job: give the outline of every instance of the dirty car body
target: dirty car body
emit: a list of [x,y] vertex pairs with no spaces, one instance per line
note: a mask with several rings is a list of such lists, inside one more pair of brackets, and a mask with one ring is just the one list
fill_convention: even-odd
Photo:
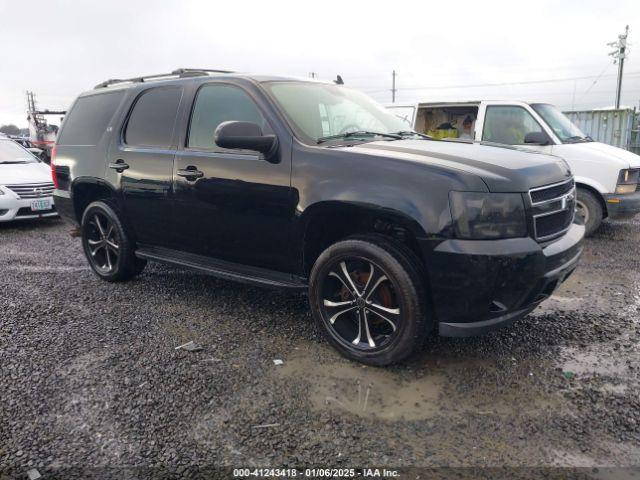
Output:
[[[400,312],[413,300],[400,292],[404,287],[393,279],[385,259],[375,259],[375,248],[391,250],[420,288],[415,289],[423,319],[416,337],[434,331],[446,336],[467,336],[487,332],[521,318],[543,301],[575,269],[582,250],[584,227],[575,218],[575,185],[568,165],[559,158],[516,148],[434,141],[410,132],[394,131],[393,116],[340,85],[276,77],[205,73],[186,77],[127,83],[93,90],[81,95],[63,124],[52,163],[56,183],[55,198],[59,211],[67,220],[82,224],[94,202],[106,202],[117,215],[137,258],[172,263],[202,270],[225,278],[271,287],[310,291],[312,310],[323,288],[322,263],[346,257],[331,248],[360,248],[363,242],[372,247],[352,257],[369,260],[370,275],[346,272],[339,287],[356,295],[341,302],[324,300],[324,306],[342,304],[365,316],[355,318],[357,338],[343,342],[332,333],[334,342],[346,355],[368,363],[385,364],[404,356],[389,353],[397,330],[406,333],[399,324],[379,314],[394,330],[387,334],[370,334],[367,315]],[[136,119],[136,103],[150,92],[166,89],[175,91],[175,117],[162,146],[134,145],[128,125]],[[229,99],[233,112],[214,125],[215,131],[200,132],[192,126],[211,114],[201,112],[197,96],[208,88],[220,95],[240,95],[260,119],[247,126],[247,116]],[[342,98],[365,105],[362,115],[369,115],[383,133],[364,131],[359,119],[347,120],[330,112],[334,105],[304,104],[314,97]],[[74,121],[74,112],[85,100],[97,104],[105,118],[90,142],[69,136],[82,130]],[[393,280],[385,291],[401,299],[376,312],[363,295],[377,267],[387,274],[377,280]],[[340,270],[327,267],[328,276],[340,277]],[[270,145],[269,149],[239,148],[249,145]],[[227,139],[225,131],[237,133]]]

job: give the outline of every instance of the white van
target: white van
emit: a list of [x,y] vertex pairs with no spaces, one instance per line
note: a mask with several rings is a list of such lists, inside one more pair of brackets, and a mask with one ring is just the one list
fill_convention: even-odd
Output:
[[628,218],[640,213],[640,156],[622,149],[594,141],[587,136],[553,105],[515,101],[471,101],[467,102],[437,102],[388,106],[394,113],[416,131],[447,140],[488,142],[523,146],[559,156],[568,162],[575,177],[578,196],[576,212],[584,217],[588,235],[596,230],[604,218]]

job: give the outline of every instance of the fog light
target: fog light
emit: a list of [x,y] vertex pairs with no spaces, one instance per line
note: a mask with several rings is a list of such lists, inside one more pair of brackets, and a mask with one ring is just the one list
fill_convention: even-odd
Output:
[[623,184],[621,185],[617,185],[615,192],[617,194],[625,194],[632,193],[636,191],[637,185],[635,184]]

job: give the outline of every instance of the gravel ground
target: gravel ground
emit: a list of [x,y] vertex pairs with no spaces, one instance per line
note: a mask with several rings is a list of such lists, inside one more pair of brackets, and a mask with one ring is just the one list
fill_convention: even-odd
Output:
[[[554,296],[525,319],[508,328],[480,338],[462,339],[433,338],[410,363],[385,369],[366,367],[345,360],[326,345],[313,325],[305,297],[244,286],[183,270],[151,263],[140,278],[125,284],[107,284],[92,274],[82,255],[79,240],[70,236],[67,224],[53,221],[0,225],[0,472],[14,476],[36,467],[41,473],[104,467],[156,467],[189,477],[195,466],[442,466],[475,467],[498,466],[627,466],[640,464],[640,402],[639,397],[640,341],[640,222],[609,222],[589,241],[580,267]],[[174,349],[191,339],[204,348],[196,353]]]

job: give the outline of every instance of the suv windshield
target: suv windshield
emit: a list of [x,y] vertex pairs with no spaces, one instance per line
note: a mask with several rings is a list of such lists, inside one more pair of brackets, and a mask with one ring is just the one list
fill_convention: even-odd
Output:
[[572,143],[589,141],[593,141],[587,136],[562,113],[555,106],[547,104],[532,104],[531,106],[543,119],[551,128],[559,139],[564,143]]
[[33,163],[37,163],[38,161],[33,155],[18,144],[10,140],[0,140],[0,164],[12,164]]
[[353,139],[395,139],[414,134],[408,131],[405,123],[364,94],[343,86],[308,82],[268,82],[263,84],[284,112],[292,127],[300,138],[307,143],[314,144],[332,140]]

